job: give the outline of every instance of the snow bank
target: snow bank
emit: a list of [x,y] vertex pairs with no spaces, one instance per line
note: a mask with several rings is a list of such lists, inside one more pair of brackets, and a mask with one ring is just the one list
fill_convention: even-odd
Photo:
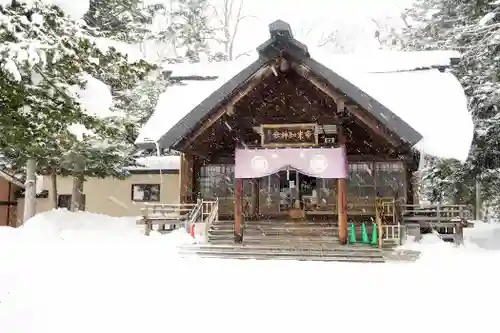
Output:
[[[166,236],[138,237],[132,234],[121,238],[75,238],[42,243],[17,237],[37,228],[41,234],[47,234],[42,226],[47,226],[50,234],[54,229],[93,230],[135,229],[131,221],[82,212],[72,213],[60,210],[46,213],[33,218],[21,229],[0,228],[0,332],[18,333],[63,332],[83,333],[134,332],[204,332],[218,317],[217,332],[234,332],[235,326],[242,332],[274,331],[299,332],[331,332],[332,326],[341,331],[361,331],[383,326],[384,332],[421,332],[425,330],[467,332],[477,331],[479,322],[481,332],[496,332],[497,311],[495,306],[484,306],[500,298],[500,290],[495,288],[498,272],[495,262],[500,261],[500,251],[464,248],[458,249],[429,236],[413,246],[425,252],[423,259],[413,264],[352,264],[305,262],[199,259],[181,259],[174,250],[176,245],[185,241],[186,233],[179,231]],[[423,312],[431,316],[438,313],[439,320],[417,320],[416,313]],[[251,318],[241,325],[242,314]],[[447,281],[446,286],[437,285],[436,281]],[[332,313],[343,320],[332,320]],[[486,225],[478,229],[487,234]],[[392,324],[382,325],[388,317]],[[360,323],[360,314],[367,325]]]
[[166,235],[162,235],[154,231],[151,237],[144,236],[144,227],[136,224],[137,217],[113,217],[105,215],[86,212],[82,211],[78,212],[72,212],[65,209],[59,209],[38,214],[24,223],[20,228],[16,229],[9,228],[1,231],[0,236],[5,238],[14,237],[17,239],[27,239],[45,241],[49,242],[56,241],[90,241],[94,242],[98,240],[105,242],[113,241],[126,242],[144,242],[149,243],[153,240],[161,241],[161,244],[173,245],[188,244],[195,242],[191,236],[182,229],[176,231]]
[[486,223],[482,221],[472,221],[474,224],[474,228],[468,228],[464,230],[464,235],[466,243],[477,246],[479,248],[489,250],[500,250],[500,223]]
[[136,225],[136,218],[132,217],[111,217],[104,215],[85,212],[72,212],[65,209],[59,209],[38,214],[24,223],[22,227],[19,228],[20,232],[34,235],[38,235],[52,239],[63,239],[67,236],[70,236],[76,232],[91,233],[95,235],[111,236],[133,236],[141,235],[141,231],[140,227]]

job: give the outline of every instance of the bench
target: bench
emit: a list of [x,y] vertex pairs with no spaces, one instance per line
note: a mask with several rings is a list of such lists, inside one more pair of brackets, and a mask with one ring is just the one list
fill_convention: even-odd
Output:
[[[441,239],[445,241],[451,241],[458,245],[463,244],[463,233],[464,225],[463,221],[442,221],[438,222],[430,221],[414,221],[410,222],[406,222],[405,225],[408,231],[408,234],[414,235],[417,239],[421,237],[421,228],[430,228],[438,233]],[[451,233],[447,232],[451,230]]]
[[142,218],[136,221],[136,224],[145,226],[145,235],[150,235],[151,231],[153,231],[153,226],[157,226],[159,231],[169,231],[177,229],[182,227],[186,222],[179,217],[176,219],[169,218],[167,219],[163,217],[150,217],[146,218],[142,217]]
[[149,235],[153,229],[153,226],[158,226],[158,231],[169,231],[176,229],[185,225],[185,220],[188,219],[193,209],[193,204],[165,204],[161,205],[155,204],[149,204],[141,209],[142,215],[140,219],[136,221],[136,225],[145,225],[145,235]]

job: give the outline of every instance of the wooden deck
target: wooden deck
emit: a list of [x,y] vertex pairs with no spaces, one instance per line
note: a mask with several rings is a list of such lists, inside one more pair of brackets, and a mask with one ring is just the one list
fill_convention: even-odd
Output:
[[443,205],[437,204],[435,205],[400,205],[401,209],[401,220],[403,225],[407,228],[409,233],[419,238],[423,233],[437,232],[443,240],[452,242],[459,244],[463,244],[463,229],[472,225],[469,221],[472,217],[471,211],[467,205]]

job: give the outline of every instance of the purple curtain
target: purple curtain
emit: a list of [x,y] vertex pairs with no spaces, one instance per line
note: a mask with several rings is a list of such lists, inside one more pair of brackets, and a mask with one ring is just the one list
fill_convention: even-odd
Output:
[[348,177],[347,170],[347,162],[344,148],[306,148],[302,149],[285,148],[281,149],[236,149],[235,156],[235,178],[258,178],[270,175],[286,168],[291,168],[312,177],[338,179]]

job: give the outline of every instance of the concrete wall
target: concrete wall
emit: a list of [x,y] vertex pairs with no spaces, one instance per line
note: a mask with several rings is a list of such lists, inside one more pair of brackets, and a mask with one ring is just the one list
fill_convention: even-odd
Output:
[[[160,201],[155,203],[179,203],[180,193],[179,180],[179,176],[178,172],[165,171],[161,176],[159,173],[149,174],[134,174],[124,180],[109,178],[104,179],[92,178],[87,179],[84,184],[83,191],[85,195],[85,210],[94,213],[99,213],[114,216],[140,216],[140,208],[145,204],[142,202],[134,202],[132,199],[132,184],[160,184]],[[57,181],[58,195],[71,195],[72,185],[72,178],[66,177],[58,177]],[[51,202],[49,198],[37,198],[36,212],[39,213],[53,209]],[[43,189],[50,191],[50,177],[44,177],[43,182]],[[22,218],[23,199],[20,198],[18,214]]]

